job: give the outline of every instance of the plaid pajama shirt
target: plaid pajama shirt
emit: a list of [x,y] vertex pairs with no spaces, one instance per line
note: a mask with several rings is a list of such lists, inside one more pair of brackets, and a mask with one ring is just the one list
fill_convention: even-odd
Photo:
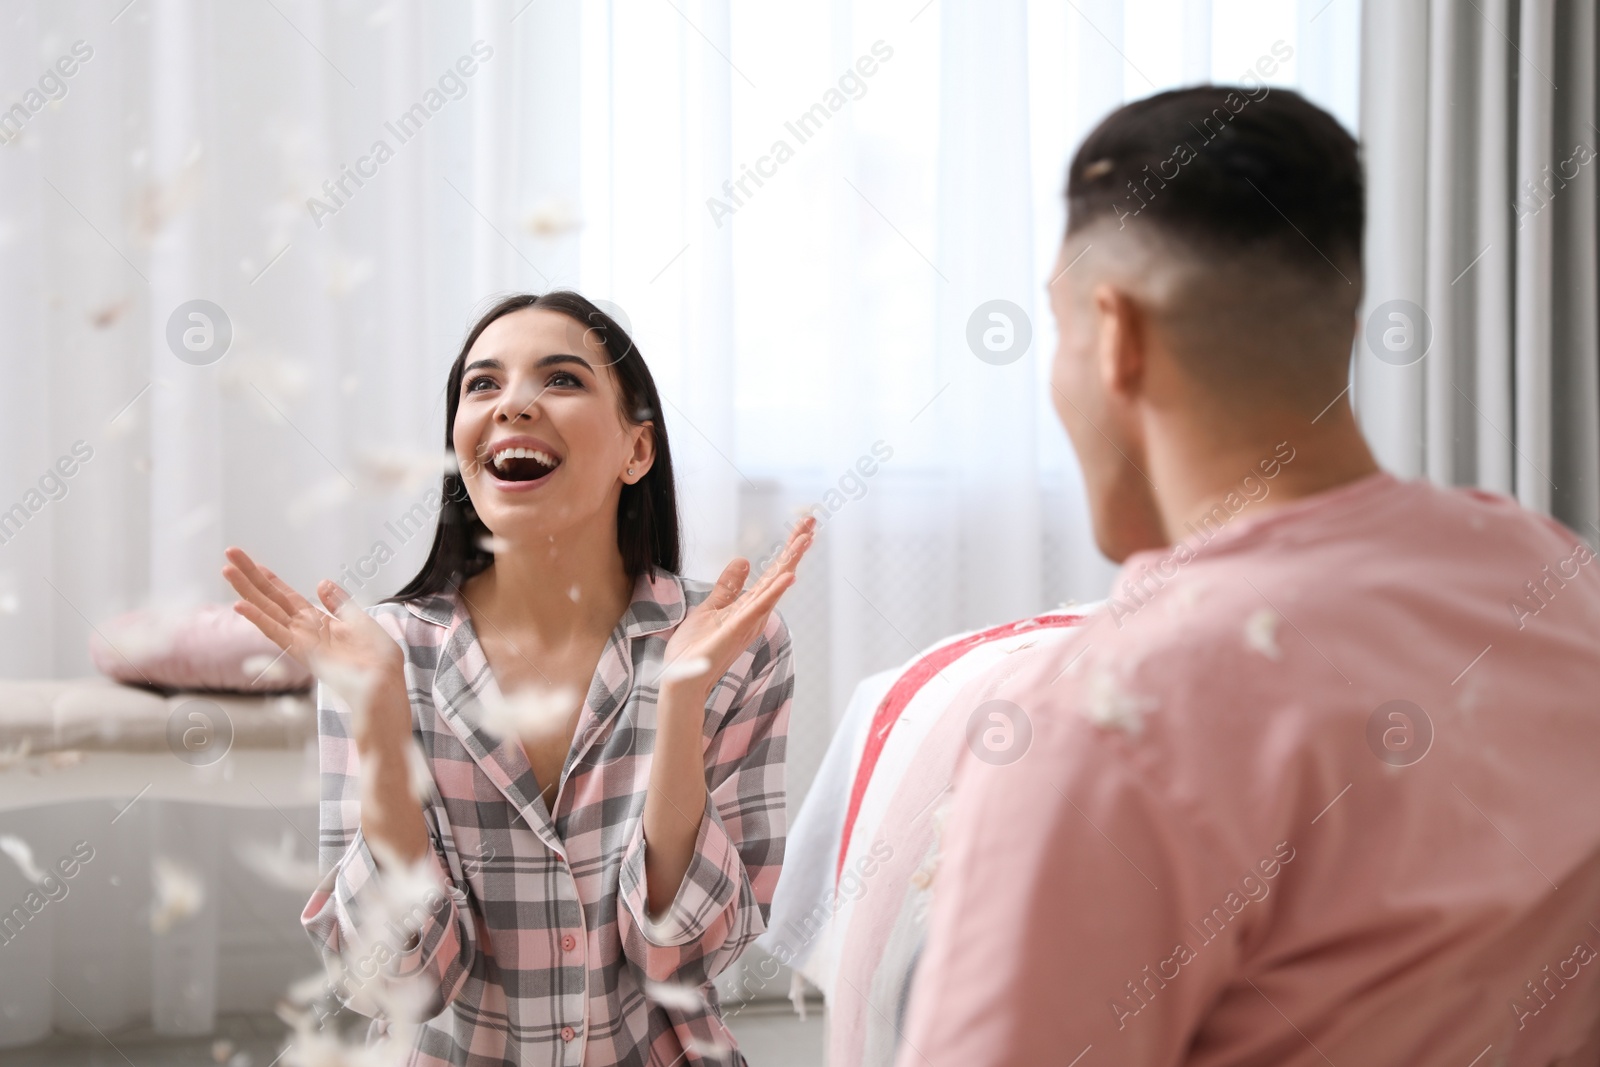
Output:
[[[481,694],[499,692],[465,607],[453,592],[366,609],[404,648],[414,730],[437,786],[423,807],[433,853],[425,859],[436,886],[414,947],[404,935],[379,937],[362,912],[376,913],[376,864],[360,829],[359,763],[347,705],[323,684],[318,686],[321,777],[320,852],[325,878],[303,911],[302,922],[325,956],[372,971],[373,958],[393,968],[369,980],[390,983],[389,973],[413,976],[428,998],[406,1063],[420,1065],[655,1065],[744,1062],[722,1019],[712,982],[765,927],[782,860],[786,827],[784,757],[794,674],[789,634],[779,613],[719,681],[707,703],[703,746],[709,797],[689,868],[671,908],[654,924],[648,918],[642,816],[654,746],[658,672],[666,642],[688,609],[704,599],[712,585],[659,571],[638,578],[632,600],[601,654],[549,812],[520,742],[487,734],[475,726]],[[645,994],[646,978],[699,988],[706,1007],[652,1001]],[[363,1014],[382,1015],[359,985],[346,1003]],[[369,1040],[388,1032],[384,1020],[375,1018]]]

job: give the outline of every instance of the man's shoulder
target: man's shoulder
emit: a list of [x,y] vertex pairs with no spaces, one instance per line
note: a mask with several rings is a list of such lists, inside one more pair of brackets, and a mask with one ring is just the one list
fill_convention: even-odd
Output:
[[[1238,730],[1286,741],[1286,735],[1362,718],[1373,710],[1354,694],[1435,692],[1453,702],[1461,691],[1450,682],[1491,643],[1518,654],[1495,666],[1499,674],[1532,682],[1543,660],[1570,644],[1572,632],[1600,622],[1600,569],[1589,546],[1559,523],[1494,493],[1396,481],[1392,490],[1358,508],[1311,523],[1286,523],[1174,558],[1164,551],[1124,568],[1079,649],[1080,657],[1040,699],[1102,726],[1135,736],[1145,724],[1176,731],[1185,745],[1226,734],[1230,745],[1246,743]],[[1564,624],[1536,634],[1527,617],[1541,612]],[[1050,680],[1060,668],[1040,665],[1038,682]]]

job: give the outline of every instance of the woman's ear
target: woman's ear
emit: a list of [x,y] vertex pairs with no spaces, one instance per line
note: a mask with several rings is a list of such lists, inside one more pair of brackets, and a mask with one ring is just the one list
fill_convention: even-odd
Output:
[[653,464],[654,458],[654,422],[645,422],[632,427],[632,450],[628,460],[627,472],[623,477],[630,482],[637,482],[647,474]]

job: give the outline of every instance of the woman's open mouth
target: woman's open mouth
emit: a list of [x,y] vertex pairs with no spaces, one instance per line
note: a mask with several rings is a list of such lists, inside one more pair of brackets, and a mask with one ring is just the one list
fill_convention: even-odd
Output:
[[485,469],[494,480],[507,486],[531,487],[548,479],[561,465],[561,458],[538,449],[522,447],[500,448],[492,454],[489,462],[484,465]]

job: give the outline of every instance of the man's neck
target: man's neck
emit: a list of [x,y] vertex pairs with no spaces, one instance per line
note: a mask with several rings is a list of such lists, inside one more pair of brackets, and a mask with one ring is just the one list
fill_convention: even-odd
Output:
[[1246,511],[1254,517],[1377,472],[1379,468],[1357,424],[1347,398],[1342,397],[1314,422],[1293,413],[1259,415],[1249,420],[1219,421],[1203,424],[1167,420],[1152,428],[1147,439],[1149,474],[1168,543],[1182,540],[1207,516],[1215,515],[1218,507],[1230,516]]

